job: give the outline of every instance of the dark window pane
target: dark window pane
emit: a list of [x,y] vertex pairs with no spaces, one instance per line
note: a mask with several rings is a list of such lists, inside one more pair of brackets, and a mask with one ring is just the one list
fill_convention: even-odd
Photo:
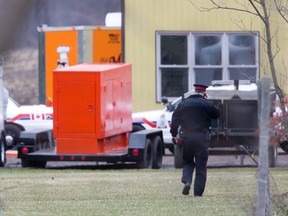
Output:
[[173,64],[180,65],[186,65],[187,63],[187,36],[161,36],[161,64],[164,65],[175,65]]
[[255,36],[245,36],[241,35],[235,36],[230,35],[229,38],[229,64],[232,65],[255,65]]
[[195,61],[196,65],[221,65],[221,36],[196,36],[195,39]]
[[204,69],[195,69],[195,76],[196,74],[195,81],[196,83],[208,85],[208,86],[211,85],[211,81],[216,80],[222,80],[222,69],[218,68],[216,69],[211,68],[208,68]]
[[168,69],[163,69],[161,70],[162,80],[161,84],[162,90],[162,96],[172,97],[176,97],[180,96],[184,93],[188,91],[188,69],[175,69],[172,68]]
[[256,83],[256,69],[254,68],[248,68],[250,69],[244,68],[236,68],[234,69],[229,69],[230,80],[249,80],[254,83]]

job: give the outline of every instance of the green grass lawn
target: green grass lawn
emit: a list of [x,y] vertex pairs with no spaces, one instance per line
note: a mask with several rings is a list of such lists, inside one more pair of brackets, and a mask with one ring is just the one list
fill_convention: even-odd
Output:
[[[0,169],[1,184],[0,189],[1,210],[3,216],[42,215],[65,215],[70,216],[74,215],[89,216],[93,215],[126,216],[159,216],[180,215],[213,216],[254,215],[255,210],[257,187],[257,168],[240,168],[208,169],[208,181],[204,197],[196,198],[192,195],[185,196],[181,194],[183,185],[180,183],[181,169],[167,169],[153,170],[149,169],[139,170],[134,169],[100,170],[91,170],[67,169],[63,170],[51,169],[19,169]],[[273,177],[270,181],[270,190],[273,197],[273,213],[278,211],[280,204],[287,205],[288,179],[288,169],[278,168],[270,171]],[[286,215],[282,210],[275,215]]]

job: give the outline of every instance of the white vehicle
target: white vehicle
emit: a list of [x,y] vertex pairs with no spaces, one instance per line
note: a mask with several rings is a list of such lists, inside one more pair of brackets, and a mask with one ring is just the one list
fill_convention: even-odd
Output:
[[170,132],[170,127],[172,115],[174,109],[178,104],[181,100],[181,98],[178,98],[170,104],[171,103],[167,104],[166,108],[163,110],[157,110],[142,112],[137,112],[132,114],[133,124],[133,131],[137,131],[147,129],[161,129],[163,133],[163,139],[165,144],[165,148],[168,148],[172,153],[174,148],[172,141],[172,138]]
[[[245,106],[249,109],[257,111],[257,85],[248,81],[244,80],[240,80],[237,86],[235,85],[233,79],[228,81],[212,81],[212,86],[209,86],[206,91],[209,99],[210,99],[220,104],[222,108],[225,107],[222,111],[223,112],[227,110],[230,103],[227,103],[236,96],[240,98],[240,102],[235,106]],[[167,98],[161,101],[167,106],[162,110],[157,110],[142,112],[133,113],[133,130],[137,131],[142,129],[162,129],[165,146],[167,148],[172,152],[174,152],[174,147],[172,143],[172,138],[170,132],[170,128],[172,115],[177,106],[181,101],[183,97],[179,97],[172,102],[168,102]],[[220,136],[224,143],[226,132],[232,134],[232,129],[230,130],[226,124],[222,121],[227,121],[227,117],[226,113],[222,113],[221,116],[226,119],[221,119],[216,123],[212,123],[212,130],[213,128],[213,124],[219,124],[215,127],[218,129],[221,123],[221,129],[223,129],[220,134],[217,129],[217,140]],[[194,93],[194,89],[184,94],[184,99]],[[232,121],[230,116],[229,124],[235,124],[236,129],[238,126],[236,120]],[[251,124],[251,137],[254,133],[254,125]],[[257,119],[257,113],[252,113],[253,119]],[[249,127],[241,121],[241,123],[240,127]],[[247,100],[254,101],[250,103],[246,103]],[[230,138],[231,146],[233,146],[232,138],[231,140]],[[231,111],[228,115],[234,115]],[[235,138],[240,139],[236,134]],[[237,132],[241,133],[241,129]],[[225,143],[224,145],[229,145]]]
[[12,135],[13,141],[8,148],[12,148],[16,146],[21,132],[27,130],[32,131],[36,129],[53,129],[53,108],[45,105],[25,105],[21,106],[15,101],[9,97],[7,109],[7,116],[5,125],[5,129],[6,135]]

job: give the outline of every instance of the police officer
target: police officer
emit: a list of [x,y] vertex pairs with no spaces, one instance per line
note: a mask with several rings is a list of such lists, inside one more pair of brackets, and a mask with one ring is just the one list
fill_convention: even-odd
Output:
[[211,125],[211,119],[219,118],[220,114],[220,110],[216,107],[212,101],[207,100],[206,89],[208,86],[198,84],[194,84],[195,89],[195,93],[182,101],[172,115],[172,123],[170,132],[172,136],[172,143],[177,144],[176,135],[177,137],[179,125],[181,126],[183,133],[183,168],[181,181],[185,185],[182,192],[183,195],[188,195],[190,190],[194,169],[196,170],[196,174],[194,184],[194,196],[202,196],[205,189],[207,172],[208,151],[209,139],[209,129]]

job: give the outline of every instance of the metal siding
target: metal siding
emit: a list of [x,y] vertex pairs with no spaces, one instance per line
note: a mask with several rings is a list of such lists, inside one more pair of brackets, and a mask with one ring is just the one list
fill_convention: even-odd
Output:
[[84,31],[83,46],[83,56],[84,54],[83,62],[86,63],[92,63],[93,61],[93,30],[92,30],[89,29]]
[[39,79],[38,83],[39,87],[39,103],[41,104],[45,104],[46,102],[46,75],[45,70],[46,66],[45,59],[45,51],[46,53],[45,46],[45,33],[43,32],[39,32],[38,35],[38,48],[39,52],[38,57],[39,67],[38,65],[39,75]]
[[[197,9],[187,0],[125,0],[125,48],[125,62],[133,64],[133,78],[132,82],[133,96],[133,111],[140,111],[158,109],[163,108],[162,104],[156,103],[156,31],[199,31],[203,32],[207,31],[211,32],[224,31],[243,31],[235,23],[232,18],[233,17],[240,19],[249,24],[250,30],[257,31],[262,31],[261,23],[257,20],[253,20],[253,26],[250,15],[240,17],[235,11],[229,11],[217,10],[207,13],[201,12]],[[198,0],[194,1],[204,7],[208,1]]]
[[79,30],[78,33],[77,38],[77,42],[78,52],[77,50],[78,56],[77,55],[78,59],[78,64],[80,64],[84,62],[84,47],[83,49],[84,45],[83,44],[84,38],[83,34],[84,34],[83,30]]

